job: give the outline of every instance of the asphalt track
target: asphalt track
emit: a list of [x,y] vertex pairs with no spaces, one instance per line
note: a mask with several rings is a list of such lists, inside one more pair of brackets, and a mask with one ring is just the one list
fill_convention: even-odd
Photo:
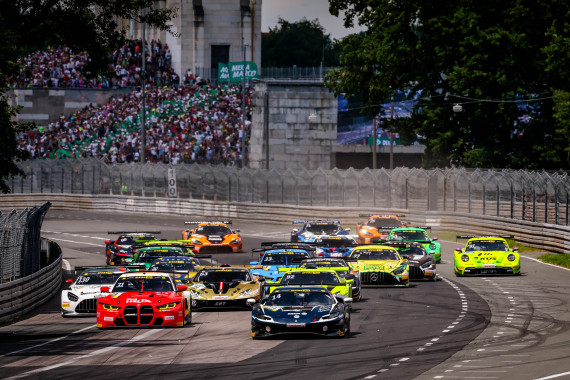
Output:
[[[238,310],[202,311],[194,312],[192,325],[182,328],[97,330],[94,318],[61,318],[59,306],[60,296],[53,297],[31,314],[0,328],[0,379],[107,379],[111,377],[155,379],[261,379],[273,378],[344,379],[529,379],[570,378],[569,285],[570,271],[537,262],[534,258],[537,254],[524,254],[522,276],[455,278],[450,258],[456,243],[442,242],[443,263],[437,266],[443,281],[413,282],[411,288],[364,288],[362,302],[354,304],[350,335],[341,339],[293,336],[253,341],[250,336],[250,312]],[[156,215],[121,215],[50,210],[43,224],[42,235],[58,242],[62,248],[66,267],[104,264],[104,242],[110,230],[161,230],[163,238],[179,238],[185,218]],[[292,226],[285,222],[281,225],[257,224],[234,221],[234,228],[240,228],[245,247],[245,253],[216,255],[216,263],[244,264],[253,260],[249,251],[263,241],[287,240]]]

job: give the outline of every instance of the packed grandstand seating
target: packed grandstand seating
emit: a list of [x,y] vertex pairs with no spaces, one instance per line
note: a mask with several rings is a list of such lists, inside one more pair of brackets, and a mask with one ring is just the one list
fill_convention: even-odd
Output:
[[[91,78],[84,69],[89,57],[85,54],[76,54],[66,47],[53,48],[43,52],[37,52],[25,58],[25,67],[17,78],[10,78],[10,86],[15,87],[63,87],[120,88],[132,86],[133,90],[129,93],[112,98],[107,104],[87,107],[70,115],[63,115],[57,120],[19,135],[19,149],[28,151],[32,159],[55,159],[93,157],[103,159],[106,163],[140,162],[141,143],[140,138],[141,112],[142,106],[140,85],[141,41],[133,41],[112,54],[115,76]],[[170,53],[167,45],[153,40],[147,47],[153,53],[148,55],[147,67],[149,74],[146,96],[146,160],[153,162],[177,163],[184,162],[202,162],[235,165],[241,162],[242,105],[241,86],[226,84],[212,84],[192,75],[191,71],[186,72],[182,83],[170,66]],[[246,121],[246,137],[250,126],[250,113],[248,109]],[[249,107],[249,102],[253,89],[249,89],[245,97]]]

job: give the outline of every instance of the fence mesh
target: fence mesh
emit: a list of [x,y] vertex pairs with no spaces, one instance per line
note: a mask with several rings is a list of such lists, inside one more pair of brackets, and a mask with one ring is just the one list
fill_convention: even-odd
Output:
[[197,164],[181,164],[177,165],[128,163],[109,165],[95,159],[35,160],[20,164],[26,177],[17,177],[11,181],[12,193],[36,193],[105,194],[168,198],[168,168],[174,168],[176,173],[176,197],[183,199],[202,199],[223,201],[320,206],[337,206],[442,211],[453,211],[567,225],[569,221],[570,182],[567,173],[514,170],[492,170],[453,168],[428,170],[413,168],[346,170],[267,170]]

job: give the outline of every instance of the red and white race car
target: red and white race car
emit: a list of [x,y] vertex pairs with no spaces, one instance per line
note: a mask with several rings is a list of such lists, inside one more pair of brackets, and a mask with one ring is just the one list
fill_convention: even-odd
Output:
[[97,300],[97,328],[120,327],[163,326],[181,327],[192,322],[191,301],[191,296],[185,285],[177,286],[169,274],[158,272],[131,272],[121,276],[110,290],[109,286],[101,287],[102,293],[112,293]]

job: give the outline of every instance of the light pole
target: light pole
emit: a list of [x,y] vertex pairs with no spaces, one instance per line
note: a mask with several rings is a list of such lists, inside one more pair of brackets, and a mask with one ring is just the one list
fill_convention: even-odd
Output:
[[246,128],[245,130],[246,112],[246,54],[246,48],[247,44],[243,44],[243,69],[242,102],[242,139],[241,143],[242,159],[242,168],[245,168],[246,162],[246,155],[245,138]]
[[390,169],[393,169],[394,165],[393,148],[394,143],[394,139],[393,135],[394,133],[392,128],[393,128],[394,109],[393,98],[393,94],[391,97],[391,122],[390,141]]
[[372,142],[373,162],[372,167],[373,165],[373,169],[377,169],[377,122],[378,118],[376,115],[373,119],[373,127]]
[[[141,95],[142,103],[141,128],[141,163],[145,164],[146,137],[145,106],[145,79],[146,69],[145,36],[145,30],[146,22],[143,22],[142,27],[142,62],[141,83],[142,97]],[[145,13],[143,9],[143,15]]]

